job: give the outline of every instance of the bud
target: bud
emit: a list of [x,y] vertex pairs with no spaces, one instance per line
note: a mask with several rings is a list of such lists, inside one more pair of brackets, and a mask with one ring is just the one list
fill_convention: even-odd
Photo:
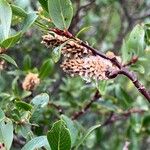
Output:
[[73,39],[71,40],[68,38],[64,36],[62,36],[55,34],[54,35],[48,34],[49,35],[45,35],[42,37],[43,39],[41,43],[45,44],[48,47],[57,47],[66,42],[67,43],[63,46],[61,51],[64,56],[64,57],[71,58],[71,57],[78,58],[82,58],[83,56],[92,55],[92,52],[83,46],[78,43],[78,41],[74,41]]
[[22,84],[22,88],[25,90],[30,91],[34,90],[40,83],[40,78],[39,80],[38,74],[31,73],[27,74],[27,75],[24,80]]

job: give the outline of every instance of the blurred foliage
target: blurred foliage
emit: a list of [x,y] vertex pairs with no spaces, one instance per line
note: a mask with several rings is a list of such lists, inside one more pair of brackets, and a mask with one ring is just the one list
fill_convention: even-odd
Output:
[[[118,150],[123,149],[126,141],[130,141],[129,149],[134,150],[150,150],[150,113],[149,104],[128,79],[123,76],[119,76],[114,80],[94,82],[88,82],[78,77],[70,77],[64,74],[60,68],[60,64],[62,60],[60,54],[61,50],[60,47],[54,50],[51,48],[47,48],[41,44],[42,36],[47,33],[50,27],[57,27],[61,29],[67,29],[72,33],[96,48],[104,52],[111,50],[122,58],[123,62],[126,63],[131,60],[133,56],[137,56],[138,60],[135,64],[131,65],[130,69],[136,72],[141,82],[148,88],[150,84],[150,69],[149,65],[150,57],[150,19],[147,14],[150,10],[150,4],[149,0],[97,0],[93,1],[81,0],[72,0],[72,5],[70,0],[61,0],[60,4],[58,0],[0,0],[0,61],[5,60],[5,67],[0,65],[0,147],[3,142],[6,149],[19,150],[28,150],[41,149],[44,147],[49,150],[67,150],[71,149],[88,150]],[[23,90],[22,85],[24,78],[31,72],[39,75],[40,83],[37,87],[30,91]],[[92,98],[97,89],[103,96],[92,104],[90,108],[76,120],[72,120],[73,115],[77,112],[82,110]],[[105,126],[101,126],[112,113],[121,117],[121,118]],[[134,113],[124,116],[123,114],[132,109],[144,110],[144,113]],[[2,49],[6,49],[5,54],[1,54]],[[75,17],[72,18],[73,12]]]

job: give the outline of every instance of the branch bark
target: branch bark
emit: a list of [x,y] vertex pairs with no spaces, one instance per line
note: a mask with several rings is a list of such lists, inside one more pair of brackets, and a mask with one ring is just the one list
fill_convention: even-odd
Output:
[[57,29],[52,29],[52,31],[59,35],[64,36],[66,36],[68,38],[73,39],[81,45],[92,51],[93,55],[97,55],[105,59],[110,61],[113,65],[115,65],[118,69],[113,72],[110,72],[110,70],[108,70],[107,74],[106,74],[108,78],[110,78],[111,79],[116,77],[121,74],[122,75],[126,76],[129,80],[130,79],[135,86],[138,90],[146,99],[150,104],[150,92],[144,87],[145,86],[141,84],[137,77],[136,73],[133,73],[135,72],[129,70],[128,67],[125,66],[116,59],[116,57],[111,58],[109,57],[105,54],[95,49],[87,44],[81,40],[76,38],[70,33],[68,31],[64,31]]
[[98,90],[97,90],[93,97],[90,101],[90,102],[87,103],[84,107],[85,108],[83,108],[79,111],[74,113],[72,116],[72,120],[76,120],[77,119],[82,115],[86,113],[89,108],[90,108],[92,104],[98,100],[101,96]]

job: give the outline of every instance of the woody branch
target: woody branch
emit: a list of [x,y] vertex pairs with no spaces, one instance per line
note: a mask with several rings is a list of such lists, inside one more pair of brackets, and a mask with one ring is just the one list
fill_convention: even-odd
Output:
[[105,59],[110,61],[113,65],[114,65],[119,69],[112,71],[108,70],[106,76],[107,74],[107,77],[111,79],[117,77],[119,75],[123,75],[127,77],[127,78],[131,80],[134,85],[142,95],[146,98],[149,103],[150,103],[150,92],[144,87],[145,86],[141,84],[137,77],[136,72],[135,74],[132,70],[131,72],[126,65],[124,65],[117,60],[116,57],[111,58],[106,55],[103,53],[86,44],[86,43],[76,38],[70,33],[68,31],[64,31],[57,29],[52,29],[52,31],[59,35],[64,36],[68,38],[73,39],[78,42],[80,42],[80,44],[90,50],[91,50],[94,55],[97,55]]

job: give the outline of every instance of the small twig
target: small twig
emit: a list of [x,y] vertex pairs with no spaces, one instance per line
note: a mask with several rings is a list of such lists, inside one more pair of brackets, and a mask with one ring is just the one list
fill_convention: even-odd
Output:
[[138,60],[138,56],[133,56],[132,58],[128,63],[123,65],[123,67],[129,66],[136,63]]
[[106,126],[113,123],[117,121],[126,119],[131,116],[131,115],[136,113],[141,114],[145,112],[145,110],[139,109],[132,109],[130,110],[125,112],[119,115],[117,115],[113,113],[111,113],[109,117],[108,116],[108,120],[107,118],[102,125],[102,126]]
[[58,110],[58,111],[60,115],[63,114],[63,108],[60,106],[53,103],[48,103],[48,105],[53,107]]
[[24,146],[26,142],[21,138],[16,135],[14,135],[13,140],[13,144],[16,144],[20,146]]
[[89,100],[91,101],[87,103],[81,110],[82,111],[75,112],[72,116],[72,120],[76,120],[77,119],[82,115],[86,113],[89,108],[90,108],[92,104],[98,100],[101,96],[98,90],[97,90],[95,94],[91,100]]
[[78,25],[77,24],[81,19],[80,15],[81,11],[87,11],[87,9],[89,9],[95,1],[96,0],[92,0],[88,3],[86,5],[80,6],[81,3],[80,0],[78,0],[76,1],[77,9],[76,14],[74,16],[71,24],[69,28],[69,31],[72,32],[73,32],[74,28]]

